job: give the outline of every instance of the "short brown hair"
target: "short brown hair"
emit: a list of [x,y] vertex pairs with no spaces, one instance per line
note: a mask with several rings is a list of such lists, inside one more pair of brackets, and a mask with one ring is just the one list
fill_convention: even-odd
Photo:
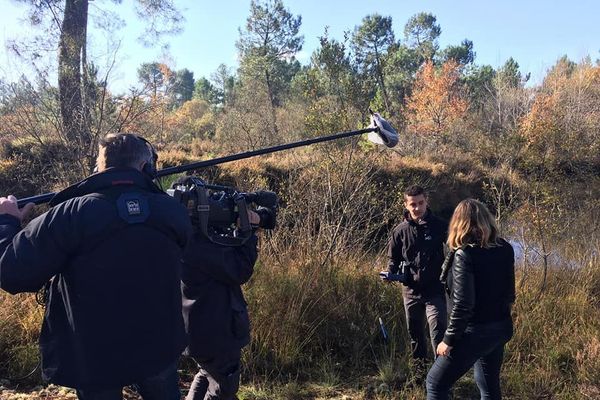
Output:
[[109,134],[99,142],[99,151],[97,159],[97,169],[101,171],[111,167],[124,168],[137,168],[142,162],[153,162],[153,152],[149,143],[137,135],[128,133],[119,133],[115,134]]
[[452,249],[457,249],[465,245],[477,245],[483,248],[488,248],[498,245],[498,229],[494,218],[486,206],[482,203],[474,199],[465,199],[458,204],[453,213],[449,226],[447,244]]
[[407,188],[404,192],[404,196],[405,200],[407,196],[414,196],[423,195],[427,198],[427,194],[425,190],[422,186],[416,185],[412,185]]

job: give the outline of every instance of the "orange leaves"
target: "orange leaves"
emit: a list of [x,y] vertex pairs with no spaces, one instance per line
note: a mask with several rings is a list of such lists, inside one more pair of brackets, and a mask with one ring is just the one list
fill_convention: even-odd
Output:
[[536,96],[529,113],[522,120],[520,126],[521,135],[526,139],[530,149],[537,157],[556,165],[571,165],[585,163],[597,158],[600,150],[600,76],[600,67],[585,61],[579,64],[572,63],[567,60],[560,60],[557,64],[550,70]]
[[407,106],[409,127],[415,132],[421,134],[441,134],[446,133],[452,125],[466,115],[468,107],[468,102],[463,95],[460,83],[460,65],[453,60],[444,63],[440,68],[436,68],[430,60],[424,64],[418,74],[413,89],[413,93],[407,102]]
[[530,144],[543,139],[549,135],[558,133],[560,129],[559,125],[558,116],[556,112],[559,103],[557,93],[548,94],[540,93],[536,98],[529,113],[524,117],[521,123],[521,131]]

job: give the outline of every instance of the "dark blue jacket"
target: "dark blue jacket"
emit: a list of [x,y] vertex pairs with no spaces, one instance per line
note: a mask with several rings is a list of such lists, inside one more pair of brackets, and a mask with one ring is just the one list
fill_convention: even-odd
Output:
[[184,316],[189,342],[186,354],[194,357],[211,358],[240,349],[249,343],[250,337],[247,306],[240,286],[250,279],[257,256],[257,239],[254,234],[243,246],[231,247],[214,244],[198,232],[194,236],[184,255],[182,287]]
[[182,251],[191,233],[191,224],[185,208],[160,190],[142,173],[133,169],[111,169],[94,175],[56,195],[51,204],[55,207],[32,221],[21,231],[16,217],[0,215],[0,287],[11,293],[39,291],[50,279],[49,296],[40,337],[43,376],[54,383],[77,388],[98,389],[126,385],[157,373],[175,361],[185,346],[185,335],[181,309],[180,284]]

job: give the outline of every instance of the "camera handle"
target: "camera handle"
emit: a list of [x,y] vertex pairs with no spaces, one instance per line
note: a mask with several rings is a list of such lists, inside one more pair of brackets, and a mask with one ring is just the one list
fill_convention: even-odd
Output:
[[244,195],[240,193],[237,193],[234,198],[234,202],[236,205],[238,212],[238,216],[240,220],[240,230],[243,236],[245,232],[252,232],[252,228],[249,220],[247,204]]

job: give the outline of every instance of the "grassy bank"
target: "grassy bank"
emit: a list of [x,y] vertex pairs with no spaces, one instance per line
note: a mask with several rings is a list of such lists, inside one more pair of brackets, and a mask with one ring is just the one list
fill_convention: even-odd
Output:
[[[351,260],[325,267],[290,260],[286,269],[274,263],[262,262],[247,289],[253,323],[253,341],[244,354],[243,384],[240,399],[309,399],[318,398],[387,399],[391,398],[424,399],[424,389],[415,386],[408,366],[406,337],[398,287],[380,284],[375,276],[376,263],[356,263]],[[518,274],[518,295],[514,310],[516,334],[508,345],[502,378],[506,399],[593,399],[600,394],[600,268],[596,262],[576,271],[554,269],[550,271],[545,290],[541,292],[542,271],[529,272],[524,283],[521,268]],[[30,296],[11,297],[2,293],[0,298],[2,302],[0,346],[3,375],[14,377],[28,372],[37,362],[35,342],[41,311]],[[477,398],[477,391],[471,376],[466,376],[457,387],[458,398]],[[382,341],[377,320],[380,316],[384,320],[390,334],[390,342]],[[24,382],[20,382],[19,393],[38,384],[39,373]],[[191,379],[190,364],[182,362],[184,384]]]
[[[379,282],[376,272],[386,264],[383,254],[387,235],[400,218],[402,207],[399,194],[408,183],[420,183],[432,189],[431,199],[435,212],[447,216],[460,199],[471,196],[487,200],[493,206],[503,205],[500,215],[511,229],[505,233],[524,239],[532,249],[564,255],[551,258],[545,273],[543,260],[520,259],[517,273],[518,293],[514,311],[516,331],[513,340],[508,344],[502,379],[507,399],[584,399],[600,397],[600,271],[597,237],[592,223],[576,230],[575,220],[557,214],[562,208],[549,206],[552,193],[539,192],[530,204],[528,196],[511,197],[528,189],[514,180],[509,182],[466,159],[447,157],[444,163],[361,150],[359,141],[347,148],[326,145],[320,152],[307,151],[201,171],[204,178],[212,182],[235,185],[244,190],[267,188],[280,194],[282,206],[277,230],[262,234],[260,259],[253,278],[245,287],[252,320],[253,340],[244,353],[242,399],[424,399],[424,389],[415,385],[409,364],[400,287]],[[10,296],[0,292],[0,379],[12,378],[3,384],[17,389],[16,395],[40,384],[39,373],[21,382],[14,379],[32,370],[37,362],[37,337],[42,311],[31,295]],[[457,398],[478,398],[472,377],[465,377],[457,386]],[[185,360],[181,365],[184,388],[191,378],[191,364]],[[389,341],[383,341],[378,319],[382,319],[389,334]],[[50,388],[53,398],[66,398],[70,395]],[[174,164],[185,155],[170,154]],[[568,226],[568,237],[561,229]],[[39,390],[30,397],[41,397]]]

